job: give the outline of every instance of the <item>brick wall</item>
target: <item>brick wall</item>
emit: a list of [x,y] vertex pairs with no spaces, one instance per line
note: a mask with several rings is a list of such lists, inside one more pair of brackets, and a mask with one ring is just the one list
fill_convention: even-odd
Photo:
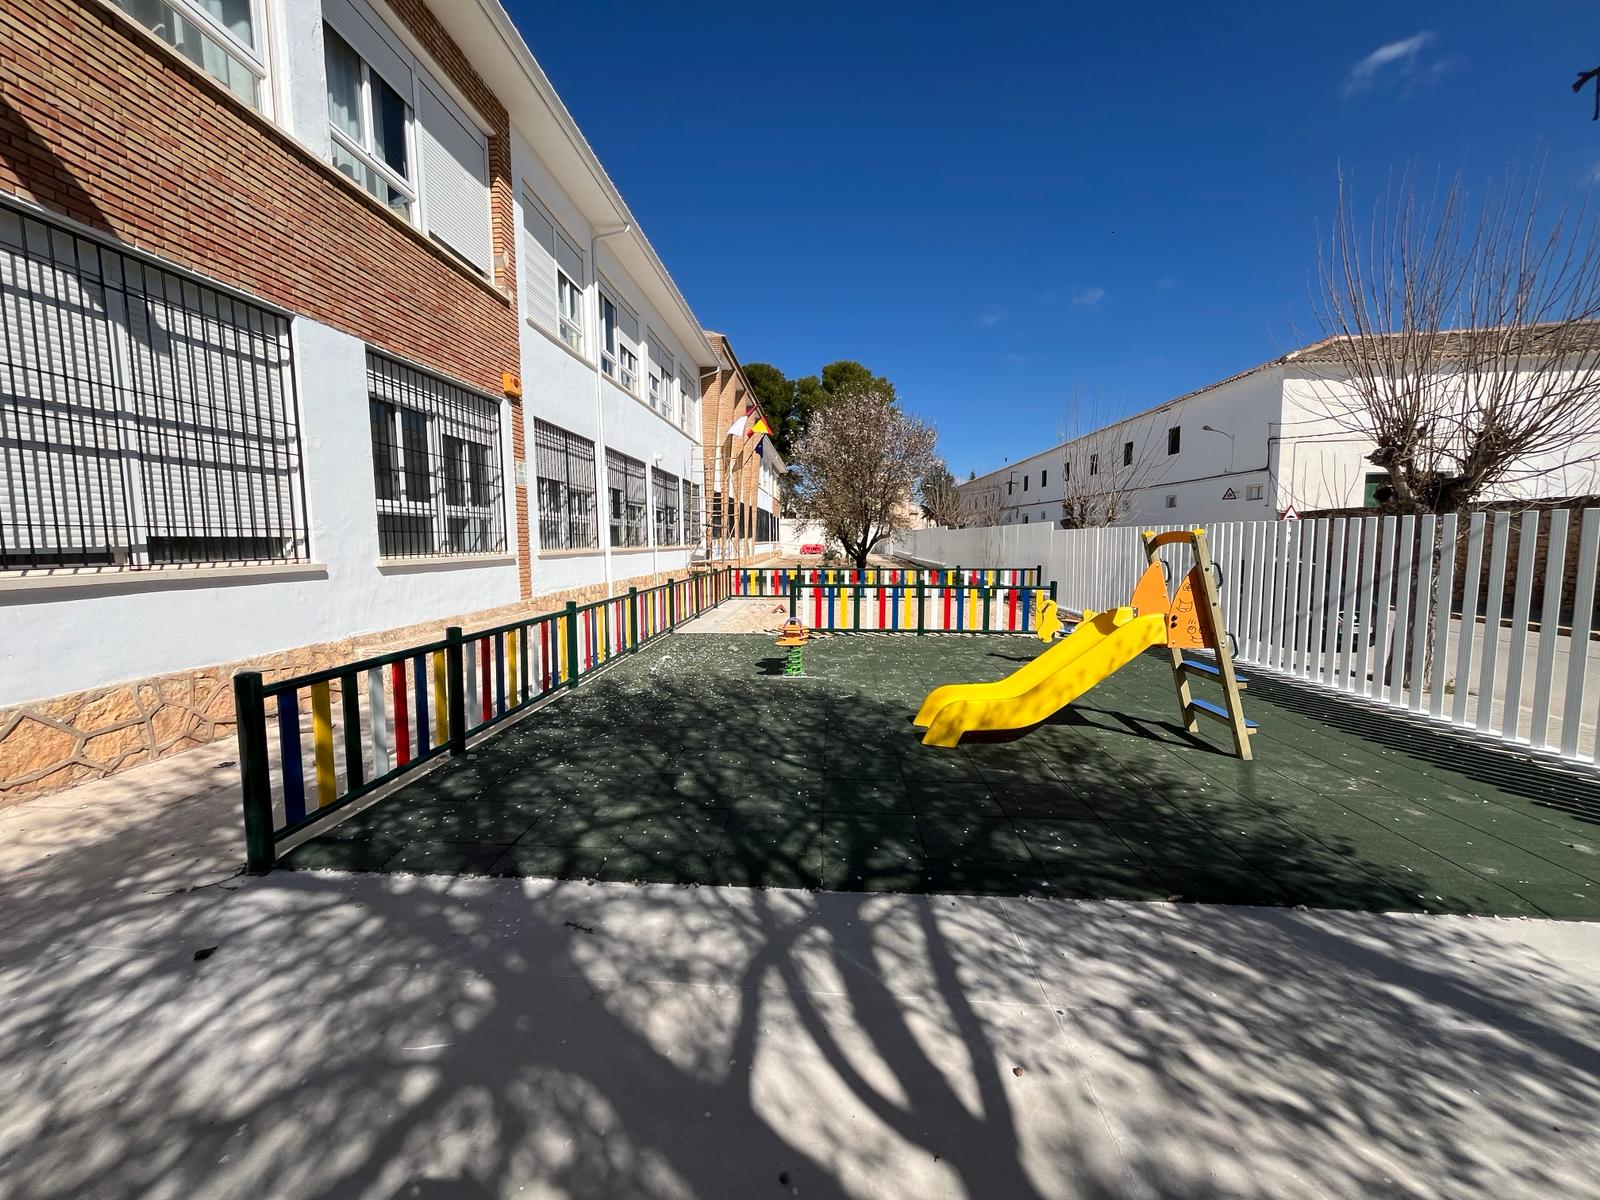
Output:
[[[177,264],[226,283],[497,395],[502,393],[504,373],[519,370],[508,113],[420,0],[396,0],[390,5],[453,82],[493,126],[489,147],[495,280],[484,281],[178,56],[98,0],[0,0],[0,188]],[[509,415],[513,453],[519,462],[525,455],[520,403],[513,402]],[[528,505],[525,486],[514,495],[519,547],[527,545]],[[521,554],[523,596],[533,594],[525,555]]]
[[[731,369],[718,371],[702,386],[702,441],[705,472],[703,487],[707,505],[715,505],[720,491],[724,508],[721,526],[723,552],[732,557],[744,557],[754,552],[755,514],[758,505],[761,461],[755,456],[756,437],[727,438],[727,431],[749,405],[758,405],[756,398],[724,335],[708,332],[707,336],[725,360],[733,364]],[[713,487],[715,464],[720,464],[721,487]],[[710,546],[710,529],[717,527],[714,517],[706,530]]]

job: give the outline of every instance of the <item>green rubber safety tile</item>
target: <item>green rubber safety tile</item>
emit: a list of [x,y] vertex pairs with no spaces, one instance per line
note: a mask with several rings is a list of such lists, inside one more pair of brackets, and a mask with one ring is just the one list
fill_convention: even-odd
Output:
[[923,847],[916,817],[911,815],[890,815],[830,812],[824,814],[822,828],[822,844],[829,857],[856,858],[868,857],[880,853],[890,856],[922,855]]
[[599,876],[608,855],[607,848],[544,844],[524,841],[509,847],[494,864],[492,873],[502,876],[566,879],[594,879]]
[[866,892],[904,894],[928,894],[931,886],[928,872],[921,858],[894,858],[882,857],[870,860],[825,858],[821,869],[819,885],[822,890],[842,892]]
[[487,875],[510,847],[504,844],[418,841],[404,847],[384,864],[383,871],[391,873],[466,875]]
[[1392,886],[1387,880],[1366,870],[1356,861],[1331,853],[1305,852],[1291,856],[1248,858],[1247,862],[1278,885],[1293,904],[1315,909],[1389,912],[1404,911],[1425,911],[1419,901]]
[[921,731],[917,731],[917,739],[911,741],[909,751],[900,755],[901,774],[910,784],[935,786],[947,783],[982,783],[983,779],[975,762],[958,748],[929,747],[920,743]]
[[1110,860],[1087,858],[1079,860],[1063,859],[1040,862],[1040,868],[1045,880],[1059,898],[1094,900],[1150,901],[1166,899],[1172,894],[1163,883],[1154,876],[1144,864],[1135,860]]
[[992,790],[994,797],[1006,815],[1014,819],[1094,820],[1097,816],[1092,806],[1072,792],[1058,786],[1014,786],[995,785]]
[[662,849],[703,847],[717,842],[722,837],[728,814],[726,810],[708,810],[716,816],[708,818],[707,814],[652,814],[636,819],[622,828],[615,843],[618,849],[637,851]]
[[828,781],[822,796],[822,811],[828,814],[895,815],[910,816],[915,812],[915,805],[905,784],[898,780],[879,780],[855,778],[842,778]]
[[930,890],[936,894],[959,895],[1033,896],[1050,897],[1058,891],[1042,867],[1030,859],[1007,861],[930,855],[927,861],[927,875]]
[[730,843],[722,847],[712,865],[710,882],[741,887],[770,887],[814,890],[820,886],[822,859],[820,849],[814,845],[802,852],[790,855],[754,854]]
[[572,848],[605,849],[613,846],[629,821],[620,819],[609,819],[597,813],[593,806],[575,805],[562,805],[546,813],[518,840],[551,846],[563,846]]
[[550,806],[546,804],[500,803],[428,799],[413,800],[404,792],[387,797],[321,836],[325,840],[351,840],[369,836],[387,836],[402,841],[480,842],[510,844],[531,828]]
[[404,843],[391,837],[378,836],[360,840],[339,841],[318,837],[304,843],[277,860],[277,866],[289,869],[373,872],[382,870],[385,863],[397,854]]
[[925,813],[918,816],[917,825],[925,852],[930,858],[959,859],[972,862],[994,861],[1025,862],[1030,860],[1030,853],[1008,818],[1003,817],[937,816]]
[[1539,906],[1513,892],[1440,860],[1429,858],[1415,858],[1407,863],[1373,864],[1373,869],[1386,882],[1423,911],[1428,913],[1488,916],[1517,916],[1540,917],[1549,915]]
[[955,817],[969,818],[988,817],[1000,817],[1008,815],[998,799],[982,784],[972,785],[955,785],[936,790],[920,791],[915,788],[908,788],[915,814],[940,819]]
[[1029,819],[1013,819],[1013,827],[1033,858],[1041,862],[1133,862],[1138,861],[1126,844],[1111,827],[1097,820]]
[[1151,864],[1151,873],[1157,882],[1167,890],[1167,898],[1177,902],[1286,907],[1294,903],[1292,896],[1272,878],[1243,864],[1215,862],[1204,866],[1164,863]]

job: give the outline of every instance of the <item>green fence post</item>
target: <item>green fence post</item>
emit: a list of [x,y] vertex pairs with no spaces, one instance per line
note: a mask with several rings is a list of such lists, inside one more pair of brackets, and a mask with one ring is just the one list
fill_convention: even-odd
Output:
[[630,587],[628,594],[628,615],[630,651],[636,652],[639,647],[638,593],[636,587]]
[[450,755],[457,756],[464,754],[467,748],[466,725],[466,708],[463,630],[459,627],[451,626],[446,628],[446,678],[448,741]]
[[677,606],[675,594],[675,580],[670,577],[667,581],[667,627],[669,631],[675,628],[678,621]]
[[917,630],[918,637],[925,634],[925,607],[926,585],[920,574],[916,584]]
[[859,631],[861,624],[861,610],[864,588],[860,583],[853,587],[853,607],[852,630]]
[[799,576],[798,571],[791,569],[789,583],[789,620],[798,620],[798,598]]
[[577,621],[577,606],[575,601],[568,601],[565,608],[566,624],[566,656],[569,669],[568,688],[576,688],[579,682],[580,668],[578,653],[579,643]]
[[992,592],[990,587],[986,584],[980,583],[979,587],[982,609],[983,631],[988,633],[991,629],[991,608]]
[[252,874],[264,874],[272,868],[275,860],[265,708],[262,676],[259,672],[243,671],[234,676],[237,735],[247,854],[247,869]]
[[1057,582],[1052,580],[1049,585],[1049,596],[1052,602],[1057,601]]

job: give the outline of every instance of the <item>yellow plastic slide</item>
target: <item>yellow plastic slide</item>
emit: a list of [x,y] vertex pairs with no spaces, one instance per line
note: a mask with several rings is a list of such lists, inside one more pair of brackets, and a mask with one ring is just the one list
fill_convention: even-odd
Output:
[[1100,613],[1078,625],[1074,632],[1002,680],[990,683],[945,685],[931,692],[915,717],[917,726],[928,728],[923,744],[953,748],[967,732],[1024,729],[1044,720],[1151,647],[1167,644],[1167,617],[1163,611],[1137,615],[1135,609],[1126,607]]

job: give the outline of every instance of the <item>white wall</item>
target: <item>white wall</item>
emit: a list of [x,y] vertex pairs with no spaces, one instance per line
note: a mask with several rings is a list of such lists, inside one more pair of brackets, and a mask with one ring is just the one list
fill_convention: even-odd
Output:
[[[515,518],[507,511],[507,554],[467,559],[442,559],[424,566],[379,566],[365,346],[360,340],[300,316],[293,321],[310,533],[309,565],[229,570],[198,568],[109,577],[81,576],[78,582],[45,590],[17,581],[0,582],[0,706],[148,676],[199,667],[513,603],[519,595],[516,561],[510,552]],[[509,407],[502,404],[503,479],[511,479]]]

